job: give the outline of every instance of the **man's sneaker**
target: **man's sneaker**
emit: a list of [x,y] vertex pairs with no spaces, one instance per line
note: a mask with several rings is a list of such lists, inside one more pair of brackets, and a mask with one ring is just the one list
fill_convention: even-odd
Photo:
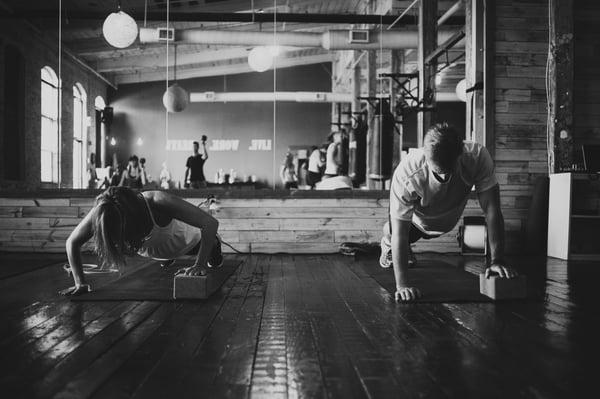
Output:
[[[380,244],[381,250],[381,254],[379,260],[380,266],[383,268],[388,268],[393,266],[392,256],[392,252],[391,247],[383,237]],[[408,267],[411,268],[416,267],[416,262],[417,264],[416,258],[413,252],[410,243],[408,249]]]
[[384,236],[381,240],[380,244],[381,250],[381,254],[379,259],[379,263],[382,268],[390,268],[392,265],[392,252],[391,247],[387,242]]
[[221,240],[218,234],[215,237],[215,242],[208,261],[206,265],[210,268],[217,268],[223,266],[223,257],[221,249]]

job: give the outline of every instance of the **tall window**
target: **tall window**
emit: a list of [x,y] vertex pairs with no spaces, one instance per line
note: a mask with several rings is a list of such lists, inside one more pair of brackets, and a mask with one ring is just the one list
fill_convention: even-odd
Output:
[[59,175],[59,142],[60,138],[59,123],[59,93],[58,89],[59,85],[59,81],[57,75],[50,67],[47,66],[41,69],[41,182],[47,182],[58,183]]
[[87,97],[84,89],[78,82],[73,88],[73,136],[73,188],[82,188],[87,186],[84,182],[86,163],[87,133]]

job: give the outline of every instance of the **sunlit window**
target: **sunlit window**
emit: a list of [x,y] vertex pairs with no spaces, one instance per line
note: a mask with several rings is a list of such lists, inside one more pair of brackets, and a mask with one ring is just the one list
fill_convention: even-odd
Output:
[[73,176],[73,188],[85,188],[84,181],[86,163],[87,125],[87,98],[86,93],[81,84],[77,83],[73,88]]
[[60,139],[59,120],[59,80],[52,68],[47,66],[41,69],[41,182],[47,182],[58,183],[59,175],[59,143]]

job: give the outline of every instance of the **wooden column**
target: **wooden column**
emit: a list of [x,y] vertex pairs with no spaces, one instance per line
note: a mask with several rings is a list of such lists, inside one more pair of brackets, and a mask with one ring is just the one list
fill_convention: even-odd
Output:
[[[425,65],[424,60],[437,46],[437,1],[419,1],[419,17],[418,34],[419,38],[418,51],[419,87],[419,99],[423,101],[422,107],[435,107],[435,73],[437,66],[437,61],[433,60],[429,65]],[[421,147],[423,143],[424,134],[435,119],[432,111],[421,112],[418,112],[417,126],[418,146]]]
[[[472,4],[474,0],[465,0],[465,75],[466,87],[468,88],[472,87],[474,83],[473,64],[472,60],[473,56],[473,26],[472,21],[473,17],[472,13],[473,9]],[[467,93],[465,123],[465,139],[470,140],[472,139],[472,133],[471,129],[473,117],[473,112],[470,93]]]
[[[402,124],[397,122],[396,127],[400,133],[394,131],[394,146],[392,168],[393,171],[401,160],[401,153],[403,144],[402,129]],[[391,58],[390,73],[401,73],[403,68],[404,60],[404,50],[391,50]],[[398,122],[400,117],[395,111],[397,102],[396,97],[398,95],[397,88],[397,84],[392,80],[390,80],[390,95],[391,99],[390,104],[393,114]]]
[[549,65],[549,110],[550,114],[548,136],[549,153],[548,166],[551,173],[559,172],[571,169],[573,162],[573,74],[574,67],[573,32],[573,0],[549,0],[550,11],[550,29],[551,51]]
[[[366,55],[367,59],[367,92],[368,97],[375,97],[377,93],[377,79],[376,75],[377,71],[377,52],[373,50],[369,50]],[[367,187],[370,189],[378,189],[378,181],[368,178],[371,172],[370,163],[370,150],[372,143],[372,126],[369,126],[367,137],[367,156],[366,154],[367,168],[366,172],[367,180]],[[368,112],[369,114],[368,121],[372,121],[375,110],[372,106],[368,106]]]
[[483,42],[484,46],[483,63],[483,79],[484,83],[483,94],[483,113],[484,119],[483,123],[484,131],[484,144],[494,159],[495,157],[495,31],[496,27],[495,20],[495,0],[484,0],[483,14],[484,20],[484,37]]

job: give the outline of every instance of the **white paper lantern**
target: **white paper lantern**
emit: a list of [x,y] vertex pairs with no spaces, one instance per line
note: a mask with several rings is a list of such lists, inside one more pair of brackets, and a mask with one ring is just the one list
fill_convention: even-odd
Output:
[[138,26],[134,19],[123,11],[117,11],[119,12],[112,13],[106,18],[103,24],[103,34],[108,43],[114,47],[119,48],[125,48],[133,44],[137,37],[138,33]]
[[173,83],[165,92],[163,96],[163,104],[166,109],[171,113],[180,112],[184,110],[187,106],[189,102],[189,95],[185,89],[184,89],[176,83]]
[[466,79],[461,79],[463,80],[459,81],[457,85],[455,90],[458,97],[461,101],[465,102],[467,101],[466,90]]
[[249,52],[248,57],[248,63],[251,69],[258,72],[263,72],[267,70],[272,66],[273,60],[272,50],[267,47],[260,46],[254,48]]

